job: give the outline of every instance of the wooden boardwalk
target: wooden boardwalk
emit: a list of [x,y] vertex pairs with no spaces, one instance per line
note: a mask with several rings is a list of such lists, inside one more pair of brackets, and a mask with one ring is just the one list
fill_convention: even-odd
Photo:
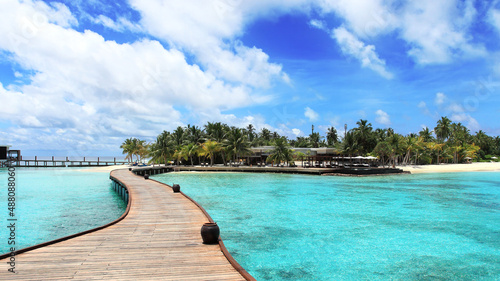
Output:
[[202,245],[200,230],[203,223],[208,222],[207,218],[199,208],[182,194],[173,192],[168,186],[135,175],[127,170],[117,170],[110,173],[114,178],[127,186],[132,199],[128,215],[121,221],[104,229],[51,245],[39,248],[16,256],[16,274],[8,273],[7,259],[0,260],[0,280],[173,280],[245,280],[239,272],[230,264],[218,245]]

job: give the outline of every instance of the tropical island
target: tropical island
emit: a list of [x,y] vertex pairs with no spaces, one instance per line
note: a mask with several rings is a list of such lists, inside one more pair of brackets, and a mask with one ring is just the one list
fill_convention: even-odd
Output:
[[[469,129],[462,124],[453,122],[447,117],[441,117],[434,129],[424,128],[419,132],[402,135],[389,128],[373,128],[372,124],[362,119],[357,122],[357,127],[345,131],[342,138],[335,127],[330,127],[324,137],[314,130],[314,124],[310,136],[300,136],[293,140],[264,128],[257,132],[252,123],[244,128],[239,128],[219,122],[209,122],[201,128],[197,126],[178,127],[173,132],[165,131],[158,135],[155,141],[149,142],[136,138],[127,138],[120,147],[130,162],[147,160],[151,164],[202,165],[230,165],[236,163],[247,165],[255,164],[257,160],[251,160],[249,156],[254,155],[264,148],[268,151],[264,163],[257,162],[260,165],[273,165],[290,166],[303,165],[312,159],[310,152],[319,149],[327,150],[330,155],[341,156],[345,159],[362,158],[367,159],[376,158],[379,165],[384,166],[408,165],[451,164],[478,162],[498,162],[497,155],[500,155],[500,137],[489,136],[481,130],[472,134]],[[313,150],[305,150],[301,148],[309,148]]]

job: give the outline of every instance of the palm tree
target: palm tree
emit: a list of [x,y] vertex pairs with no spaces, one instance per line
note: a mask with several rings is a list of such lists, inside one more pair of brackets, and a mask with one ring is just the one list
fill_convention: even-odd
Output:
[[188,123],[187,130],[187,138],[190,143],[199,144],[201,143],[203,137],[203,133],[201,129],[199,127],[195,126],[190,126]]
[[251,124],[250,124],[246,127],[247,135],[248,133],[248,138],[251,143],[254,141],[255,137],[255,127]]
[[474,144],[470,145],[466,145],[465,148],[465,156],[470,158],[475,159],[477,158],[477,154],[478,152],[481,148],[478,146]]
[[180,126],[178,126],[176,130],[172,133],[172,139],[175,145],[179,147],[183,145],[184,141],[185,134],[184,129]]
[[292,153],[286,138],[285,137],[281,137],[274,140],[274,149],[270,151],[270,154],[266,160],[268,162],[276,162],[278,165],[282,162],[287,162],[292,160]]
[[123,151],[122,152],[123,154],[127,154],[125,158],[125,160],[127,160],[132,163],[134,151],[134,138],[129,138],[125,140],[120,147]]
[[436,142],[429,142],[431,143],[427,143],[427,145],[431,150],[436,152],[437,156],[437,164],[441,163],[440,162],[440,153],[443,149],[444,144],[434,143]]
[[356,123],[359,127],[355,128],[354,127],[355,137],[359,146],[359,151],[361,154],[365,154],[373,149],[373,147],[371,147],[372,130],[373,130],[371,123],[370,123],[366,120],[361,119],[361,120]]
[[263,144],[266,145],[268,145],[270,142],[271,138],[271,134],[270,130],[266,128],[262,128],[260,134],[259,134]]
[[449,118],[445,117],[441,117],[441,118],[437,123],[437,125],[434,130],[437,138],[442,144],[450,135],[451,131],[451,121]]
[[406,153],[405,157],[403,161],[403,164],[407,164],[410,160],[412,151],[417,149],[418,147],[418,138],[414,136],[409,136],[405,138],[404,139],[406,149]]
[[480,130],[475,134],[474,139],[474,143],[478,146],[480,147],[480,151],[481,155],[482,156],[493,153],[494,141],[494,139],[486,134],[481,130]]
[[178,147],[178,149],[176,149],[173,155],[173,156],[176,161],[176,165],[179,165],[181,161],[181,159],[187,160],[188,158],[186,154],[185,155],[185,150],[182,149],[182,147]]
[[354,132],[352,131],[348,131],[345,136],[342,145],[342,153],[349,155],[349,158],[353,154],[357,152],[358,145],[354,136]]
[[386,156],[390,156],[392,153],[393,149],[389,143],[385,141],[382,141],[377,144],[373,151],[374,154],[378,156],[383,166],[385,166],[386,163],[385,158]]
[[238,158],[243,155],[248,155],[252,153],[250,149],[250,144],[247,137],[243,133],[243,129],[233,127],[228,133],[227,138],[223,143],[226,150],[232,157],[234,162]]
[[227,130],[228,129],[226,124],[222,124],[221,122],[213,123],[208,122],[205,126],[205,131],[207,138],[207,139],[215,141],[219,143],[220,143],[224,140]]
[[149,151],[149,155],[151,158],[151,162],[156,163],[163,163],[167,164],[169,158],[171,158],[175,151],[171,140],[171,136],[170,132],[164,131],[157,138],[155,142],[151,145]]
[[338,136],[337,131],[335,127],[332,127],[328,128],[326,136],[327,142],[327,144],[330,146],[334,146],[337,142],[338,144]]
[[317,132],[312,132],[309,136],[309,147],[318,148],[321,140],[321,137],[319,133]]
[[209,140],[205,142],[202,147],[203,153],[205,155],[209,158],[210,158],[211,166],[213,166],[214,162],[215,153],[219,152],[222,149],[219,143],[215,141]]
[[470,142],[471,138],[470,131],[467,127],[464,126],[460,123],[453,123],[452,122],[450,130],[451,129],[450,135],[448,141],[449,142],[454,145],[458,145],[462,146],[466,143]]
[[428,127],[425,127],[419,132],[419,136],[422,137],[424,142],[433,142],[432,131],[430,131]]
[[393,164],[393,168],[395,167],[396,161],[397,156],[400,154],[402,147],[401,140],[401,136],[398,134],[391,134],[388,139],[387,142],[390,146],[392,148],[391,155],[392,160]]
[[122,153],[127,155],[125,159],[131,161],[132,161],[132,156],[136,156],[137,161],[139,161],[148,154],[148,145],[147,145],[145,140],[140,140],[136,138],[130,138],[126,140],[125,140],[120,147],[123,150]]
[[299,136],[295,139],[297,140],[290,141],[292,142],[290,144],[294,147],[308,147],[308,138]]
[[199,149],[199,147],[197,144],[193,143],[189,143],[186,145],[182,146],[181,150],[181,154],[186,158],[186,161],[188,157],[189,158],[191,163],[191,167],[193,164],[193,155],[194,157],[197,153]]
[[[209,140],[215,141],[220,144],[223,143],[229,130],[229,127],[225,124],[219,122],[215,123],[212,123],[208,122],[205,126],[205,130],[208,141]],[[222,158],[224,166],[226,166],[226,154],[223,148],[220,151],[222,155]]]

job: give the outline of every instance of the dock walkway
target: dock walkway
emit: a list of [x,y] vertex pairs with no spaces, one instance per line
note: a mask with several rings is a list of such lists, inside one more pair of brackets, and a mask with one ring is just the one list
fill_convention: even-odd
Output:
[[218,245],[202,245],[200,230],[203,223],[208,222],[207,218],[199,208],[181,193],[174,193],[166,185],[140,177],[127,170],[116,170],[111,173],[112,177],[127,187],[131,200],[128,214],[124,219],[113,225],[98,231],[16,255],[16,275],[8,272],[7,257],[0,261],[0,280],[174,280],[245,280],[241,274],[230,264]]

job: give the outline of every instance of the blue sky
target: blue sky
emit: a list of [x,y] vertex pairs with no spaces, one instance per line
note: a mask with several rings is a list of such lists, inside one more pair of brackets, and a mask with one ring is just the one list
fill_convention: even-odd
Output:
[[442,1],[356,0],[350,1],[306,0],[244,1],[240,0],[186,1],[163,0],[92,1],[33,1],[3,0],[0,15],[0,96],[3,103],[0,118],[0,143],[10,144],[23,151],[23,155],[97,156],[120,155],[119,145],[125,138],[136,137],[150,141],[163,131],[190,124],[201,126],[208,121],[243,127],[251,123],[259,130],[264,127],[292,138],[309,134],[312,123],[322,135],[331,125],[342,131],[345,124],[352,129],[358,119],[368,119],[374,127],[391,128],[402,134],[417,132],[425,126],[433,128],[440,117],[445,116],[468,127],[473,133],[481,129],[491,135],[499,135],[500,97],[500,1]]

